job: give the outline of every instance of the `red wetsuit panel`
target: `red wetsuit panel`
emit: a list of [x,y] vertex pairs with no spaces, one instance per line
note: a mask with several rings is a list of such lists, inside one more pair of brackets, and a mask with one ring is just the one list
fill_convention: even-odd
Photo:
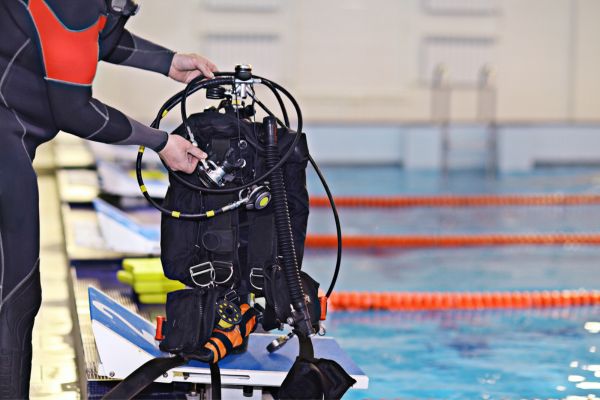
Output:
[[97,22],[88,28],[81,30],[71,30],[62,23],[43,0],[30,0],[29,9],[35,23],[38,32],[42,50],[43,60],[46,72],[46,78],[81,85],[91,85],[97,70],[99,46],[99,35],[106,22],[106,16],[100,16]]

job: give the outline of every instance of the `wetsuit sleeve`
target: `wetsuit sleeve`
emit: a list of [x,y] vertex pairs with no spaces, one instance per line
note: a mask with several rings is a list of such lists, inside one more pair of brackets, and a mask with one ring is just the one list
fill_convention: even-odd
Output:
[[167,76],[175,53],[171,50],[134,35],[124,28],[127,18],[123,17],[117,17],[110,15],[100,37],[100,59],[114,64],[123,65],[137,68],[160,73]]
[[133,67],[146,70],[160,73],[167,76],[175,53],[170,50],[133,34],[126,30],[124,30],[114,50],[103,60],[111,63],[121,65]]

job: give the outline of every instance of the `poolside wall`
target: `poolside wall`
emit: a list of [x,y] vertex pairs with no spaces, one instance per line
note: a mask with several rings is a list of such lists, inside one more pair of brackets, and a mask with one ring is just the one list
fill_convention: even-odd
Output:
[[[440,126],[425,124],[418,125],[383,126],[357,125],[338,126],[318,125],[307,127],[309,142],[314,158],[325,164],[397,164],[409,169],[438,169],[442,167],[442,131]],[[497,156],[499,172],[522,172],[527,171],[539,165],[575,165],[600,164],[600,125],[586,124],[575,125],[565,124],[509,124],[497,126]],[[451,170],[470,169],[484,169],[490,156],[488,144],[489,127],[481,125],[462,125],[451,125],[448,129],[450,140],[448,156],[448,165]]]

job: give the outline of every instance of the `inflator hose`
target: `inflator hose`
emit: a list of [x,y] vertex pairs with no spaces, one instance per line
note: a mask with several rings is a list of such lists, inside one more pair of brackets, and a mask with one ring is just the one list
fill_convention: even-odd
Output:
[[[270,186],[275,217],[275,222],[279,252],[283,260],[283,268],[292,305],[295,311],[294,320],[294,327],[306,337],[314,334],[305,298],[299,271],[297,256],[294,243],[283,173],[282,168],[277,168],[270,174]],[[266,164],[269,169],[276,165],[280,159],[277,141],[277,122],[274,117],[268,116],[263,119],[263,125],[266,131]]]

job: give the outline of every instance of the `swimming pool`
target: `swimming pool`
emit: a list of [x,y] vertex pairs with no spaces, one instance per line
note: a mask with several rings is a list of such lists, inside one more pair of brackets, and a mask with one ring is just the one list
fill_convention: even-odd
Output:
[[[587,396],[600,395],[600,341],[597,335],[600,330],[600,307],[537,310],[398,312],[371,311],[330,313],[327,332],[335,337],[371,378],[368,391],[351,391],[344,397],[350,399],[421,399],[425,398],[476,399],[593,398]],[[338,289],[346,291],[467,291],[600,289],[600,247],[570,245],[545,247],[533,246],[370,250],[366,251],[346,250]],[[340,214],[346,234],[440,234],[600,232],[600,206],[444,208],[370,209],[343,209]],[[516,174],[492,180],[479,173],[460,173],[444,178],[434,173],[409,173],[396,168],[329,168],[325,170],[335,195],[418,195],[492,193],[592,193],[600,191],[600,170],[591,168],[537,170],[529,174]],[[335,254],[327,250],[307,250],[304,268],[326,286],[330,280]],[[309,227],[310,233],[332,233],[333,227],[325,209],[312,209]],[[312,194],[322,194],[312,176],[308,184]]]
[[574,310],[470,312],[426,312],[404,313],[380,312],[334,313],[329,326],[331,334],[336,336],[345,349],[370,377],[369,391],[351,391],[344,397],[350,399],[422,399],[426,398],[463,399],[514,399],[563,398],[569,395],[586,396],[599,391],[600,383],[595,375],[600,359],[596,352],[599,337],[585,324],[598,319],[598,307]]

